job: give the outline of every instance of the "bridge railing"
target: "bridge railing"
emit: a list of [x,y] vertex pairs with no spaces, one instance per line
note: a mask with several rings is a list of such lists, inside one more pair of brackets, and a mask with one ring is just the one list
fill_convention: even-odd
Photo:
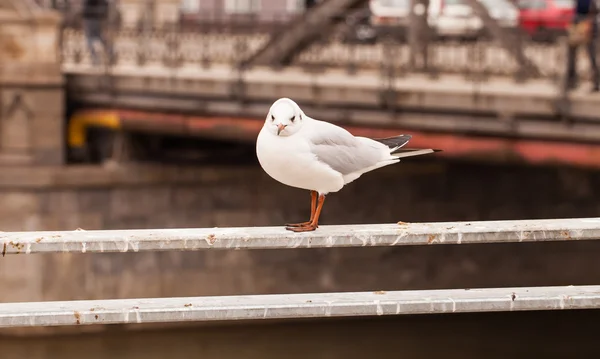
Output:
[[[71,301],[55,302],[0,303],[0,327],[11,327],[174,322],[338,317],[473,312],[584,309],[600,308],[600,286],[564,286],[555,287],[493,288],[408,291],[385,291],[365,292],[256,295]],[[444,244],[457,245],[494,243],[593,240],[600,239],[600,218],[573,219],[435,223],[403,223],[380,225],[338,226],[324,226],[313,232],[303,233],[290,233],[279,227],[142,230],[118,230],[43,232],[0,232],[2,255],[31,255],[37,253],[96,253],[119,252],[224,250],[299,249],[345,247],[428,245]]]
[[[564,42],[560,36],[542,39],[515,28],[511,30],[523,45],[525,56],[539,69],[538,73],[523,73],[515,60],[499,43],[483,32],[459,37],[443,37],[433,30],[428,34],[429,44],[425,51],[427,60],[418,53],[414,59],[404,31],[396,29],[381,29],[350,17],[332,20],[336,25],[326,31],[292,59],[291,64],[311,70],[341,69],[350,73],[362,70],[382,72],[386,76],[400,76],[410,74],[424,74],[435,76],[442,74],[455,74],[481,81],[491,77],[511,77],[517,80],[542,79],[559,82],[566,70],[566,54]],[[113,51],[107,60],[110,66],[160,66],[168,68],[220,65],[238,68],[267,43],[273,34],[284,31],[289,22],[289,17],[272,15],[272,20],[257,17],[233,18],[215,18],[208,16],[166,27],[139,26],[132,28],[107,26],[107,37]],[[67,65],[88,65],[90,61],[84,34],[80,27],[70,25],[63,28],[62,45],[63,62]],[[586,77],[589,66],[587,58],[578,62],[580,77]]]

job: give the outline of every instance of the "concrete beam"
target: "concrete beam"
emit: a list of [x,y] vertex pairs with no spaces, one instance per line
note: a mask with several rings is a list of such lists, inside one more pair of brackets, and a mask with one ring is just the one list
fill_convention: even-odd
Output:
[[[520,119],[515,127],[509,121],[448,115],[405,113],[398,117],[392,117],[382,111],[348,110],[302,106],[305,112],[316,118],[338,124],[355,135],[373,138],[384,138],[404,133],[412,134],[411,146],[418,148],[442,148],[443,152],[437,153],[437,157],[468,159],[490,163],[520,163],[576,166],[586,168],[600,168],[600,158],[596,153],[597,143],[600,139],[599,124],[578,124]],[[89,144],[83,135],[89,127],[111,128],[113,118],[117,118],[119,130],[127,132],[160,134],[222,140],[251,144],[255,143],[258,134],[264,123],[264,115],[268,110],[268,104],[240,104],[236,102],[211,102],[203,106],[203,111],[214,115],[194,114],[194,109],[198,107],[197,101],[190,100],[188,104],[177,103],[165,108],[166,112],[159,112],[160,106],[154,106],[154,110],[132,110],[134,102],[127,102],[106,97],[99,105],[112,109],[86,109],[76,111],[72,116],[69,127],[76,123],[73,119],[82,120],[86,125],[79,128],[75,135],[69,130],[68,147],[83,154]],[[189,114],[175,113],[173,108],[178,108],[182,111],[189,110]],[[496,138],[478,136],[478,134],[492,135]],[[453,130],[459,133],[446,133]],[[582,143],[583,139],[591,143]],[[114,108],[121,105],[125,108]]]
[[[116,107],[124,109],[135,109],[138,114],[132,117],[131,112],[121,118],[123,129],[130,130],[210,137],[224,136],[227,140],[255,141],[270,104],[265,102],[246,103],[241,104],[237,101],[200,101],[196,98],[178,98],[174,96],[155,97],[122,94],[114,96],[108,93],[93,93],[85,91],[74,94],[71,98],[81,103],[85,109],[77,114],[84,114],[95,111],[99,108],[106,108],[104,117]],[[423,131],[445,133],[459,133],[479,134],[506,137],[519,136],[520,140],[595,141],[600,141],[600,133],[597,122],[581,123],[556,122],[543,116],[536,118],[516,118],[511,122],[502,120],[498,115],[490,114],[484,117],[477,117],[473,114],[431,113],[424,108],[423,112],[406,109],[399,115],[393,116],[383,110],[374,108],[370,109],[302,104],[303,110],[315,118],[332,122],[344,126],[359,126],[363,129],[386,128],[394,134],[385,133],[384,137],[393,135],[400,131],[409,131],[413,133]],[[234,122],[239,123],[245,122],[243,127],[249,131],[242,133]],[[220,131],[229,125],[235,126],[235,131],[226,132]],[[220,121],[213,132],[209,128],[214,121]],[[510,141],[517,144],[513,138],[500,147],[506,148]],[[178,120],[172,120],[173,116],[178,116]],[[178,115],[182,111],[187,115]],[[251,120],[258,123],[251,125]]]
[[2,254],[78,252],[82,253],[105,252],[127,252],[180,250],[187,251],[213,249],[276,249],[395,246],[443,244],[459,244],[560,241],[571,240],[593,240],[600,239],[600,218],[499,221],[469,222],[410,223],[401,222],[394,224],[322,226],[314,232],[296,233],[285,230],[283,226],[275,227],[204,228],[192,229],[112,230],[44,232],[10,232],[0,233],[0,239]]
[[243,320],[378,316],[391,315],[544,310],[590,309],[600,308],[600,286],[567,286],[553,287],[467,289],[378,292],[332,293],[194,297],[111,300],[70,301],[58,302],[0,303],[0,327],[18,327],[76,325],[185,322],[201,322]]
[[[378,73],[366,71],[350,76],[342,72],[332,71],[316,74],[307,73],[299,68],[289,67],[281,71],[273,71],[267,68],[253,68],[238,76],[227,67],[206,69],[184,68],[178,70],[132,67],[113,68],[109,74],[111,87],[106,89],[111,100],[118,102],[121,98],[132,94],[143,95],[149,107],[161,106],[162,97],[170,101],[184,102],[192,98],[196,110],[209,99],[230,100],[233,95],[233,85],[242,82],[245,89],[240,95],[244,103],[261,102],[269,103],[284,94],[304,106],[316,104],[333,108],[338,107],[346,110],[361,109],[374,109],[386,113],[382,103],[382,95],[385,88]],[[545,81],[533,81],[519,85],[506,81],[493,79],[482,82],[468,81],[456,76],[443,76],[434,81],[420,76],[407,76],[394,79],[392,84],[393,96],[389,97],[389,106],[406,111],[434,111],[450,114],[454,112],[491,115],[509,112],[515,117],[526,116],[537,118],[556,118],[559,114],[557,103],[561,95],[556,87]],[[74,68],[65,68],[70,95],[75,100],[94,103],[94,98],[105,95],[99,88],[99,82],[108,74],[92,71],[88,68]],[[581,118],[597,121],[600,105],[598,98],[584,93],[573,93],[568,98],[572,105],[568,115],[574,119]]]

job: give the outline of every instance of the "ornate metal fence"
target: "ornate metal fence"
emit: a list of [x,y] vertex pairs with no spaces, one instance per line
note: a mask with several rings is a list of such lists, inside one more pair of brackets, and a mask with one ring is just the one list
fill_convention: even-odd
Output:
[[[206,66],[217,64],[233,66],[238,62],[243,59],[241,50],[255,51],[268,40],[268,33],[236,34],[219,32],[209,29],[205,31],[174,29],[149,29],[121,28],[108,31],[108,42],[113,50],[113,56],[107,56],[106,61],[113,66],[144,66],[155,65],[167,67],[195,66],[199,65]],[[84,32],[77,28],[66,28],[63,30],[62,45],[63,63],[67,65],[79,65],[91,63]]]
[[[373,42],[351,41],[340,35],[340,31],[330,31],[325,37],[317,39],[304,51],[300,51],[290,65],[314,69],[371,70],[393,67],[397,75],[410,73],[478,75],[484,78],[490,76],[508,76],[519,77],[517,63],[499,43],[489,38],[481,38],[470,40],[433,40],[427,48],[428,64],[418,61],[411,64],[411,51],[406,42],[389,34],[379,37]],[[278,31],[285,31],[285,23],[278,22],[264,27],[247,19],[242,23],[224,24],[213,21],[204,23],[200,21],[194,26],[175,26],[167,28],[120,28],[107,26],[106,35],[114,52],[107,61],[111,66],[161,66],[169,68],[178,67],[221,65],[237,67],[268,42],[272,34]],[[561,41],[541,42],[528,38],[523,38],[524,53],[539,68],[539,74],[524,74],[529,78],[559,79],[566,70],[566,53]],[[63,29],[62,40],[62,56],[65,65],[86,65],[91,62],[83,31],[78,27],[70,26]],[[588,61],[586,56],[581,56],[579,63],[580,76],[587,76]]]
[[[392,34],[381,35],[373,42],[353,41],[342,35],[350,29],[325,32],[326,36],[318,39],[294,58],[291,65],[314,69],[375,70],[385,67],[393,67],[397,73],[456,74],[490,76],[517,76],[518,64],[496,41],[488,38],[479,38],[471,40],[435,40],[430,43],[427,50],[428,64],[418,61],[411,64],[411,51],[406,42]],[[237,67],[268,42],[272,34],[278,31],[285,31],[286,22],[273,22],[269,26],[261,25],[258,20],[246,19],[242,22],[224,24],[213,20],[204,22],[200,20],[193,26],[175,26],[167,28],[140,27],[136,28],[121,28],[107,26],[107,37],[114,51],[107,62],[113,66],[149,66],[180,67],[222,65]],[[539,42],[529,38],[522,38],[525,55],[539,68],[539,74],[525,74],[531,78],[559,79],[566,69],[565,51],[560,40],[549,42]],[[67,65],[87,65],[90,61],[84,34],[80,28],[72,25],[63,29],[62,44],[63,62]],[[588,61],[583,56],[579,64],[582,76],[587,76]]]

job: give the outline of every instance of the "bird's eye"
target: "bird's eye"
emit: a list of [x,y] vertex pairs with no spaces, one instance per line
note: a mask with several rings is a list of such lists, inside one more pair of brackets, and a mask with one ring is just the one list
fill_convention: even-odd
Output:
[[294,122],[295,120],[295,115],[291,117],[291,122]]
[[275,119],[274,115],[271,114],[271,120],[274,121]]

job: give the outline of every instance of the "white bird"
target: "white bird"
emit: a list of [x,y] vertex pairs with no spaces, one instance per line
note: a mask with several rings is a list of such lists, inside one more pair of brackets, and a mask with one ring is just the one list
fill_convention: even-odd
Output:
[[439,151],[432,149],[400,149],[411,139],[411,135],[403,135],[382,139],[373,139],[355,136],[343,128],[330,123],[314,119],[306,115],[294,101],[288,98],[280,98],[272,104],[257,139],[256,151],[259,162],[264,171],[275,180],[286,185],[311,191],[311,213],[310,220],[306,222],[286,225],[286,229],[297,232],[312,231],[317,228],[320,215],[326,195],[340,190],[347,184],[357,179],[363,174],[381,167],[399,162],[400,158],[431,153]]

